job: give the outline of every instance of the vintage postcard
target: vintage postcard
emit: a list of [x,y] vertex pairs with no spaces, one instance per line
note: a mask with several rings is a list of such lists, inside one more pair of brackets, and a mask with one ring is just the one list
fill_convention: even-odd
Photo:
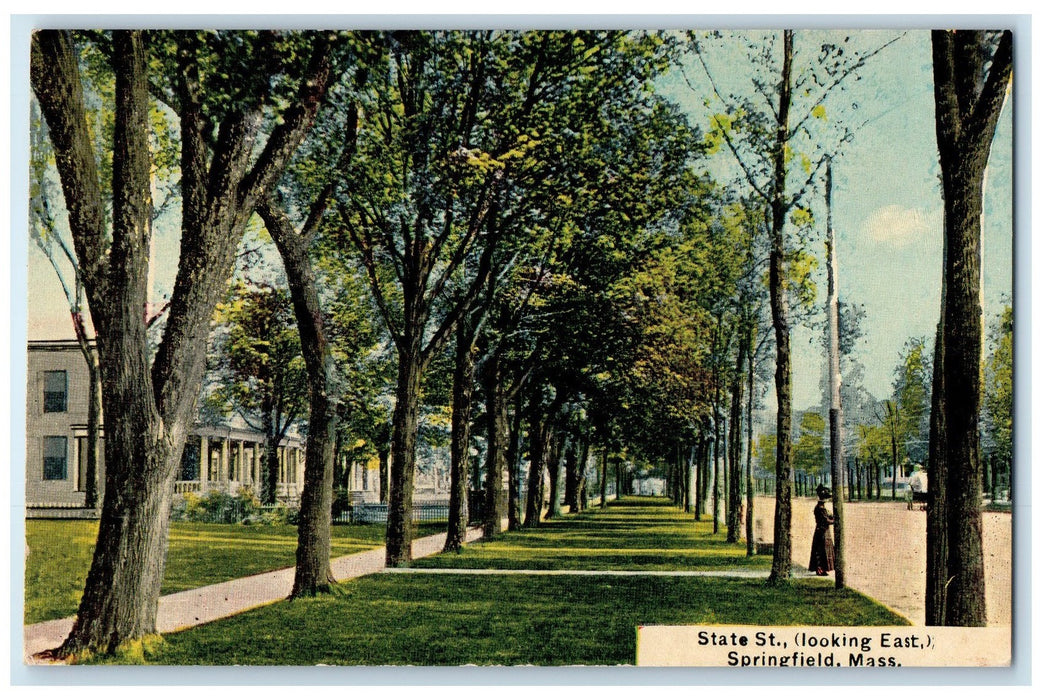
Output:
[[751,668],[805,674],[833,666],[899,685],[903,668],[1009,668],[1014,661],[1014,527],[1019,499],[1013,432],[1014,105],[1018,26],[734,29],[721,26],[526,29],[497,22],[465,28],[275,28],[253,22],[185,29],[34,26],[24,37],[26,168],[26,249],[23,665],[43,684],[50,666],[622,667]]

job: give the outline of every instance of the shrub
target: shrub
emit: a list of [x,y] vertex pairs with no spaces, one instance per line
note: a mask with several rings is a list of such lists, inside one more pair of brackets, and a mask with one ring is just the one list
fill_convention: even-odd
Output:
[[185,521],[229,524],[244,522],[248,519],[253,519],[262,513],[261,503],[252,490],[242,486],[234,496],[220,491],[209,491],[203,496],[190,492],[175,497],[172,507],[172,519]]
[[284,504],[279,503],[273,506],[268,506],[263,508],[260,517],[262,522],[267,525],[284,525],[289,523],[289,508]]
[[193,492],[188,492],[175,495],[172,504],[171,519],[177,521],[185,521],[200,522],[204,521],[206,511],[202,505],[202,498],[197,494]]

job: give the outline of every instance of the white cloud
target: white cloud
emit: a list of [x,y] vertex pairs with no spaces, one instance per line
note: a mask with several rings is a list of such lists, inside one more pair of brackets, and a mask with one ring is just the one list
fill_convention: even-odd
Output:
[[907,208],[896,205],[888,205],[874,211],[865,221],[865,232],[870,240],[880,243],[888,243],[895,246],[904,247],[921,241],[933,233],[936,216],[924,210]]

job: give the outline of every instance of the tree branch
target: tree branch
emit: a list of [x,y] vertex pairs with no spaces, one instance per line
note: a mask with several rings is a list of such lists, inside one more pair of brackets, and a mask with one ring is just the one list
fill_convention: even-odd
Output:
[[34,33],[31,42],[30,72],[31,84],[47,123],[69,214],[69,223],[82,273],[93,301],[106,298],[108,258],[105,249],[105,215],[99,177],[91,141],[86,127],[87,119],[77,59],[69,32],[43,29]]

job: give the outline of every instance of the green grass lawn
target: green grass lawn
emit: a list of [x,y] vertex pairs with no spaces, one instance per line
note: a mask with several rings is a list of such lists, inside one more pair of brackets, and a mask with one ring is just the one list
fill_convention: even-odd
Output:
[[[313,599],[286,601],[164,637],[163,643],[144,649],[144,663],[164,665],[523,665],[577,665],[634,664],[638,624],[903,625],[907,620],[853,591],[835,591],[832,580],[800,579],[770,587],[764,579],[706,577],[440,574],[420,572],[375,574],[338,585],[333,594]],[[468,546],[461,555],[441,555],[414,562],[414,567],[694,570],[768,567],[768,557],[745,558],[743,545],[726,545],[723,534],[711,535],[711,523],[697,523],[662,501],[628,499],[605,509],[562,518],[536,528]]]
[[459,554],[440,555],[415,561],[412,566],[420,568],[631,570],[761,570],[770,568],[772,557],[764,555],[747,557],[745,543],[727,544],[724,530],[713,536],[711,519],[695,522],[691,514],[685,514],[663,499],[629,497],[602,509],[595,509],[576,515],[565,515],[545,522],[535,529],[504,533],[490,541],[477,543],[467,547]]
[[[295,526],[239,525],[175,522],[171,526],[169,549],[162,594],[172,593],[294,565],[297,534]],[[75,614],[82,592],[97,536],[97,522],[76,520],[34,520],[25,521],[28,550],[25,587],[25,623],[30,624]],[[338,525],[333,527],[332,556],[337,557],[382,546],[384,539],[384,525]],[[418,537],[444,530],[444,523],[417,525]]]
[[831,581],[809,579],[771,588],[762,579],[589,576],[554,576],[435,574],[378,574],[338,585],[336,594],[308,600],[286,601],[164,637],[164,642],[144,655],[145,663],[164,665],[463,665],[575,665],[634,664],[636,654],[636,626],[643,624],[725,624],[904,625],[907,621],[851,591],[836,592]]

